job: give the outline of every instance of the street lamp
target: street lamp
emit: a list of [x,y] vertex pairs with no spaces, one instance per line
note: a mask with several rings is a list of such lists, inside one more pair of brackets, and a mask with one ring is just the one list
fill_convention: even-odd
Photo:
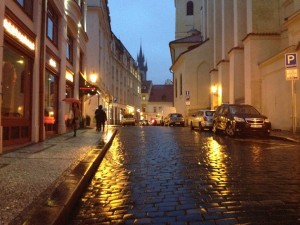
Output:
[[97,79],[97,75],[94,73],[93,72],[90,76],[90,79],[92,83],[96,83]]
[[218,89],[217,86],[218,85],[212,85],[211,88],[211,92],[212,94],[216,94]]

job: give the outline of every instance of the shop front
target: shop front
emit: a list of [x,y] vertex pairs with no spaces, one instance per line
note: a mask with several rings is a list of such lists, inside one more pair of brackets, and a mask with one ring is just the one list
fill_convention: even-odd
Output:
[[[74,73],[68,69],[67,68],[66,75],[66,87],[65,98],[73,98],[74,96]],[[66,127],[67,130],[69,131],[73,129],[72,121],[73,117],[72,108],[72,104],[68,103],[67,104],[65,108],[64,118]]]
[[44,84],[44,124],[46,137],[52,136],[58,133],[58,101],[59,79],[59,70],[60,66],[58,58],[48,49],[47,48],[46,55],[46,66]]
[[17,145],[31,141],[31,133],[32,97],[32,79],[35,46],[34,41],[35,37],[33,33],[24,26],[21,21],[17,20],[11,13],[8,16],[6,13],[3,25],[4,27],[4,42],[3,51],[2,74],[2,93],[1,116],[3,131],[3,146]]

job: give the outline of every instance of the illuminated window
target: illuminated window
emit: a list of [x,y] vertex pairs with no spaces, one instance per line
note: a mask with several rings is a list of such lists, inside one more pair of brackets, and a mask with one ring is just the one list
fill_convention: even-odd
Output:
[[188,1],[187,4],[187,15],[193,15],[194,14],[193,10],[194,12],[194,6],[192,1]]
[[58,16],[50,5],[48,6],[47,19],[47,37],[51,40],[53,44],[57,46],[58,42]]
[[17,0],[16,2],[21,6],[26,14],[32,18],[33,14],[33,0]]

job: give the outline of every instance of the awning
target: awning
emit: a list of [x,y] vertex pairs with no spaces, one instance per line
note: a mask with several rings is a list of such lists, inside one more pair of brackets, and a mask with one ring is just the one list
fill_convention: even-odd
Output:
[[81,75],[80,74],[79,83],[79,92],[80,96],[87,95],[94,95],[98,93],[100,93],[100,89],[96,86],[90,83]]

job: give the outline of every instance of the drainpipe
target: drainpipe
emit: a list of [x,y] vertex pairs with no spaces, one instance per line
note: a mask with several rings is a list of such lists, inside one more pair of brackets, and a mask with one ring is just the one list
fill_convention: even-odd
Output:
[[45,67],[45,44],[46,26],[46,22],[47,4],[47,0],[42,0],[41,27],[40,44],[41,42],[40,49],[40,63],[39,74],[40,72],[39,81],[39,141],[41,142],[45,140],[44,116],[44,87]]
[[[1,26],[0,31],[0,116],[2,115],[2,78],[3,74],[2,73],[3,52],[4,40],[4,30],[3,26]],[[0,117],[0,156],[3,152],[3,131],[2,122],[2,118]],[[3,21],[4,19],[5,5],[5,1],[1,1],[0,4],[0,13],[1,11],[0,17],[0,21]]]

